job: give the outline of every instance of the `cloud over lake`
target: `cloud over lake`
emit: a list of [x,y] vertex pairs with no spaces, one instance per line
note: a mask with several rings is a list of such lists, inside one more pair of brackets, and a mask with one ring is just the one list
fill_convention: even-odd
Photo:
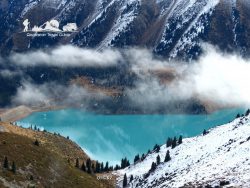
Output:
[[[137,75],[133,82],[133,86],[123,88],[123,94],[133,106],[141,108],[155,108],[179,101],[197,100],[204,104],[208,103],[215,104],[215,106],[246,106],[250,104],[250,89],[247,84],[250,79],[250,61],[235,54],[222,53],[213,46],[206,44],[203,48],[204,54],[196,61],[186,62],[161,58],[156,56],[146,49],[139,49],[133,48],[120,50],[106,49],[102,51],[98,51],[91,49],[83,49],[71,46],[62,46],[49,50],[41,50],[25,53],[16,53],[9,57],[10,62],[20,67],[33,67],[42,66],[64,68],[76,68],[83,69],[87,67],[99,68],[116,67],[122,71],[126,69],[129,74]],[[94,97],[93,92],[89,92],[88,89],[70,85],[63,86],[57,83],[46,83],[42,85],[38,85],[24,79],[22,87],[18,88],[16,96],[14,96],[12,101],[19,104],[26,103],[30,99],[35,103],[38,101],[49,101],[59,97],[61,93],[65,94],[64,103],[70,104],[83,99],[88,100]],[[7,76],[11,73],[4,69],[1,74]],[[94,93],[99,97],[104,97],[105,93]],[[108,81],[104,78],[100,83],[104,83]],[[120,66],[121,64],[127,66]]]

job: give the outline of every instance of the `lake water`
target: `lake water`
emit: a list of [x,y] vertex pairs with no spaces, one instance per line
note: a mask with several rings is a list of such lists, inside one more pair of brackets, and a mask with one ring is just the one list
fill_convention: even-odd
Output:
[[57,132],[64,136],[68,136],[77,143],[94,159],[101,161],[108,161],[113,164],[120,163],[120,159],[126,156],[132,161],[136,154],[146,153],[148,149],[152,149],[155,144],[164,144],[167,137],[170,137],[182,135],[185,137],[189,137],[201,134],[204,129],[208,129],[221,124],[227,123],[235,117],[237,113],[243,113],[245,109],[237,109],[223,110],[207,115],[100,115],[87,112],[77,109],[67,109],[55,111],[43,112],[34,113],[28,117],[19,121],[18,124],[28,128],[30,124],[35,125],[50,132]]

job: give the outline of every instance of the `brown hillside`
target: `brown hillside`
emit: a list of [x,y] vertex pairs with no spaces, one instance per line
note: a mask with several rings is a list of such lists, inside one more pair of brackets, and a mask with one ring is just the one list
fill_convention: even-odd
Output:
[[[69,140],[60,136],[45,132],[41,132],[20,128],[7,123],[0,122],[0,165],[1,163],[0,172],[0,187],[54,187],[77,187],[96,188],[100,187],[107,188],[112,187],[108,182],[97,180],[96,175],[90,175],[74,167],[76,157],[81,158],[80,162],[85,161],[88,157],[76,144]],[[9,170],[2,168],[5,155],[8,159],[9,163]],[[16,164],[16,174],[10,171],[13,160]],[[40,142],[39,146],[35,146],[34,142],[36,139]]]

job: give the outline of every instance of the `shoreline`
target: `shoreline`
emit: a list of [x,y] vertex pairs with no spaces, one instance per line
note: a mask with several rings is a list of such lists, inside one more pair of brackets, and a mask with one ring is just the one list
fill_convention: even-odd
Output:
[[[68,108],[70,108],[71,107],[63,106],[46,106],[34,107],[30,107],[23,105],[21,105],[16,107],[3,109],[0,108],[0,120],[6,122],[15,122],[24,118],[36,112],[44,112],[56,110],[60,110]],[[223,106],[225,107],[221,107],[208,110],[207,114],[211,114],[224,109],[225,110],[235,108],[239,108],[241,107],[231,106]],[[122,114],[107,114],[110,115],[124,115]],[[202,115],[202,113],[200,114],[191,114],[194,115]],[[174,114],[176,113],[168,113],[170,114],[166,114],[164,115]],[[141,115],[145,115],[143,112]],[[153,115],[155,115],[155,113],[150,114]],[[140,115],[138,114],[132,114],[135,115]],[[98,112],[97,114],[99,114]]]
[[23,105],[15,107],[6,109],[0,109],[0,115],[1,121],[8,122],[14,122],[22,119],[32,114],[32,113],[39,112],[43,112],[55,110],[59,110],[67,107],[53,106],[35,107],[30,107]]

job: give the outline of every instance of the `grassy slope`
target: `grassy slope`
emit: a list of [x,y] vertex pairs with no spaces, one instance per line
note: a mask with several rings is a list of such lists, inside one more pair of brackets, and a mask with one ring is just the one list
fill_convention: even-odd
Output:
[[[86,188],[113,187],[107,183],[109,182],[98,181],[94,175],[90,175],[79,170],[74,167],[75,158],[79,156],[83,160],[87,159],[88,157],[78,146],[69,140],[49,133],[37,132],[9,125],[9,124],[0,122],[0,126],[4,129],[4,132],[0,132],[0,161],[1,165],[0,170],[0,187],[4,186],[14,187],[14,185],[18,185],[21,187],[26,187],[29,185],[34,185],[37,187],[82,187]],[[2,168],[4,156],[7,156],[10,164],[15,161],[17,168],[17,173],[15,174]],[[33,143],[36,138],[41,141],[40,146],[35,146]],[[32,182],[30,179],[31,175],[35,178]],[[70,164],[68,161],[69,157],[71,160]]]

